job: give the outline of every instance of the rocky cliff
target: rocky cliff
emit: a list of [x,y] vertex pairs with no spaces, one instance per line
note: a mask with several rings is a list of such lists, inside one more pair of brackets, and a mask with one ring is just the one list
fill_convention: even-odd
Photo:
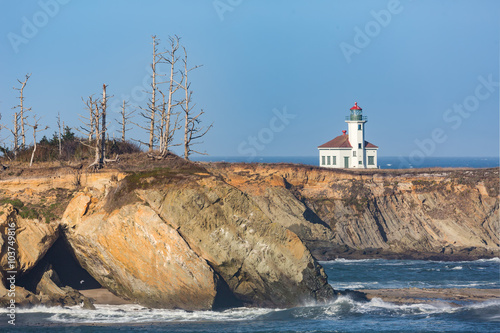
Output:
[[[79,288],[71,275],[64,278],[62,261],[74,261],[87,276],[79,282],[105,288],[122,298],[151,307],[180,308],[190,310],[215,309],[236,306],[254,306],[287,307],[314,301],[326,301],[335,294],[327,281],[327,276],[305,245],[296,234],[270,219],[246,194],[200,167],[189,165],[181,168],[162,168],[139,172],[129,172],[125,178],[109,173],[108,182],[99,181],[100,187],[87,182],[85,188],[67,189],[69,202],[60,219],[42,219],[47,208],[45,187],[38,192],[30,190],[31,202],[25,205],[20,198],[26,201],[25,190],[19,191],[22,181],[17,182],[10,199],[4,199],[3,210],[16,225],[18,275],[25,303],[36,304],[44,300],[49,304],[71,304],[60,298],[59,291],[66,287]],[[82,295],[74,295],[75,302],[87,302]],[[1,226],[5,240],[7,220]],[[2,251],[2,260],[6,261],[7,253]],[[7,193],[10,189],[6,186],[2,189]],[[26,188],[31,180],[25,179]],[[60,252],[68,253],[65,258]]]
[[499,256],[498,169],[456,170],[378,170],[356,171],[328,170],[305,166],[278,164],[188,164],[177,161],[173,164],[153,162],[144,170],[119,170],[85,175],[75,180],[73,174],[0,179],[0,218],[2,279],[5,285],[0,287],[0,299],[7,302],[8,226],[12,221],[16,226],[17,303],[30,304],[92,304],[77,289],[103,287],[122,298],[152,307],[180,308],[189,310],[212,309],[244,305],[249,306],[289,307],[312,301],[326,301],[334,295],[323,270],[316,260],[340,257],[376,257],[466,259]]
[[361,171],[331,170],[305,166],[250,164],[211,164],[210,171],[244,192],[274,221],[295,232],[307,245],[318,259],[324,260],[339,257],[349,257],[424,258],[473,260],[478,258],[500,256],[499,181],[498,169],[370,170]]

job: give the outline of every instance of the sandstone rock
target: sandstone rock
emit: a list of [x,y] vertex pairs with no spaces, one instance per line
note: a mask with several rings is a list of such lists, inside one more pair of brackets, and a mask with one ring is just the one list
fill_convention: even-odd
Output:
[[[169,308],[179,308],[191,310],[212,309],[217,293],[218,277],[205,261],[192,251],[177,231],[164,222],[149,206],[139,203],[123,207],[108,214],[96,208],[93,214],[84,216],[65,233],[79,262],[100,284],[119,296],[147,306]],[[81,213],[90,200],[78,195],[68,208]],[[73,212],[67,212],[64,216],[71,219]],[[63,223],[71,222],[63,219]]]
[[87,212],[91,203],[91,195],[84,193],[80,192],[71,200],[66,209],[64,213],[62,218],[63,224],[67,225],[67,226],[72,228],[80,222],[82,218]]
[[[498,169],[444,170],[356,170],[330,170],[308,166],[251,164],[223,164],[209,166],[209,170],[249,195],[269,217],[297,233],[320,259],[331,259],[337,256],[419,258],[441,257],[441,248],[453,249],[453,256],[463,259],[470,253],[470,259],[500,255],[499,197],[498,192],[499,182]],[[292,193],[324,223],[330,227],[331,231],[300,223],[301,206],[287,199],[285,191]],[[274,180],[282,176],[285,184],[280,187]]]
[[304,203],[300,201],[288,190],[284,187],[280,186],[276,186],[267,188],[261,191],[261,195],[257,195],[252,192],[250,194],[252,199],[271,221],[278,223],[297,234],[302,241],[309,245],[321,241],[333,241],[334,235],[329,226],[316,216]]
[[327,278],[321,266],[316,262],[299,237],[279,224],[272,222],[250,198],[239,190],[213,178],[206,178],[198,185],[192,184],[180,188],[174,185],[168,186],[156,194],[165,197],[159,206],[158,199],[141,191],[140,195],[154,207],[160,207],[159,215],[170,225],[175,226],[194,251],[207,260],[214,269],[227,283],[232,292],[247,305],[280,307],[297,305],[314,300],[323,301],[333,296],[333,291],[327,282]]
[[[50,223],[45,223],[38,220],[24,219],[19,216],[12,205],[7,205],[0,208],[0,223],[0,229],[2,246],[7,241],[8,223],[15,223],[16,250],[18,265],[16,269],[20,275],[32,269],[46,253],[59,236],[59,229],[57,225]],[[0,253],[0,258],[1,267],[7,267],[7,251]]]

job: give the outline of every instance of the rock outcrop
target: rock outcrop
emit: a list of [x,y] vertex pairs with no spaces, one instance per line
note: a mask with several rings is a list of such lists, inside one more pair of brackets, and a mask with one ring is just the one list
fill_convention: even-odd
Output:
[[102,209],[103,204],[91,205],[92,199],[96,199],[90,194],[79,194],[70,203],[62,221],[67,239],[81,265],[103,286],[117,295],[138,303],[153,307],[166,307],[192,310],[209,309],[213,307],[217,292],[218,277],[207,263],[193,251],[175,229],[167,224],[148,206],[141,202],[127,205],[108,213]]
[[37,219],[28,219],[22,218],[12,204],[7,204],[0,208],[0,246],[2,250],[0,254],[0,261],[1,267],[7,267],[8,260],[7,256],[8,240],[8,224],[11,223],[15,226],[15,241],[14,246],[17,257],[16,270],[21,274],[28,271],[35,266],[38,262],[47,252],[59,236],[59,227],[55,224],[49,223],[45,223]]
[[362,171],[330,170],[304,166],[276,165],[215,164],[210,167],[211,172],[218,174],[227,182],[239,188],[252,198],[270,218],[297,233],[306,243],[316,257],[324,260],[339,257],[434,258],[447,259],[473,259],[498,256],[500,252],[499,192],[498,169],[430,170],[368,170]]
[[105,198],[88,193],[79,193],[70,203],[62,220],[65,235],[79,262],[100,284],[121,297],[150,306],[188,309],[192,310],[207,309],[236,305],[284,307],[297,305],[309,301],[324,301],[333,296],[333,291],[327,282],[327,276],[300,239],[292,232],[272,221],[241,191],[209,175],[194,175],[179,178],[175,174],[158,174],[155,179],[146,174],[136,174],[127,178]]
[[280,307],[297,305],[306,301],[324,301],[333,295],[331,288],[328,284],[326,275],[297,235],[271,220],[260,208],[241,191],[219,180],[208,177],[199,180],[197,184],[182,188],[164,188],[158,191],[140,191],[140,196],[159,212],[160,216],[179,231],[193,249],[203,257],[225,281],[235,296],[245,304],[252,305]]
[[[7,281],[10,288],[10,282],[15,282],[12,290],[7,288],[0,282],[0,304],[7,305],[13,294],[16,304],[21,306],[46,305],[50,306],[54,305],[69,306],[82,304],[86,308],[93,309],[92,302],[73,288],[61,285],[56,273],[51,268],[39,263],[60,235],[58,224],[44,223],[36,219],[22,218],[12,204],[6,204],[0,210],[0,231],[1,263],[0,276]],[[25,286],[19,285],[20,280],[24,285],[22,277],[29,272],[32,276]],[[12,281],[5,278],[14,276]],[[11,260],[13,252],[15,260]],[[14,236],[13,240],[8,236]]]

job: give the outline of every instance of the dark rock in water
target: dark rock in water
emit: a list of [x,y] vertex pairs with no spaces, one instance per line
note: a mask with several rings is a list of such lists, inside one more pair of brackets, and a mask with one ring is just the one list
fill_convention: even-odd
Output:
[[368,302],[369,300],[367,297],[366,293],[359,291],[352,290],[348,289],[344,289],[346,290],[338,291],[336,292],[336,296],[344,296],[348,297],[354,301],[361,302]]

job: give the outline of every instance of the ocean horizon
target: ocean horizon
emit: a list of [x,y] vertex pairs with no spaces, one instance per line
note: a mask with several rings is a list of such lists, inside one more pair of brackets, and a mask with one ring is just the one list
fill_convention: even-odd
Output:
[[[408,157],[400,156],[378,156],[378,165],[380,169],[398,169],[429,168],[433,167],[452,168],[465,167],[472,168],[492,168],[500,166],[500,157],[427,157],[418,161],[414,161]],[[319,156],[258,156],[254,157],[242,156],[193,156],[193,161],[209,162],[254,163],[291,163],[315,166],[319,166]]]

